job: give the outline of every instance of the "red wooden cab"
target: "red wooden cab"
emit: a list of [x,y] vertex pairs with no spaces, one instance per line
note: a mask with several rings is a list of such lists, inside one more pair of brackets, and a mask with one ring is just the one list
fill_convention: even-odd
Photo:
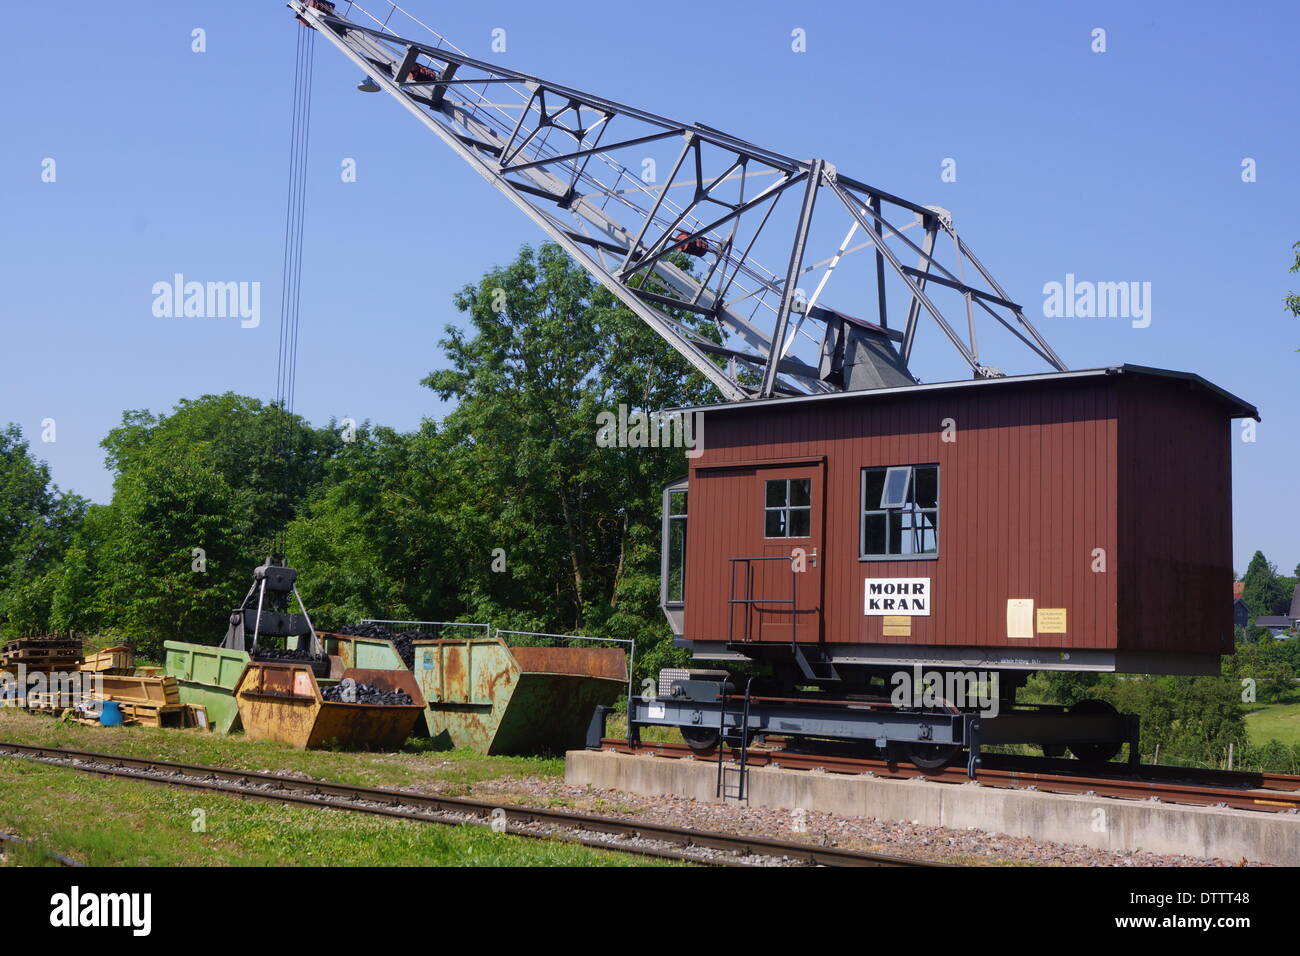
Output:
[[1232,652],[1231,451],[1234,418],[1259,417],[1253,407],[1195,375],[1126,365],[1101,369],[909,386],[693,408],[696,446],[687,478],[665,489],[663,605],[679,641],[701,659],[780,658],[795,644],[813,646],[836,666],[878,671],[909,664],[1027,671],[1045,669],[1164,673],[1218,673],[1220,654]]

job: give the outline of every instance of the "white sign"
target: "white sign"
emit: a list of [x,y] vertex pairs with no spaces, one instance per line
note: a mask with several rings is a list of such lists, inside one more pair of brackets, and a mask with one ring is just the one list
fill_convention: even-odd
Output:
[[871,616],[899,615],[906,616],[930,616],[931,582],[929,578],[886,578],[882,579],[865,579],[865,602],[864,615]]

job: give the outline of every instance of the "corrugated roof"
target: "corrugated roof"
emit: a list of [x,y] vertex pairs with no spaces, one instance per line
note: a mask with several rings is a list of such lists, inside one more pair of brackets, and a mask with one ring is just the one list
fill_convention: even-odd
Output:
[[1180,379],[1197,385],[1220,399],[1230,407],[1232,418],[1253,418],[1260,421],[1258,410],[1247,402],[1193,373],[1125,364],[1092,369],[975,379],[839,392],[802,396],[782,397],[681,408],[673,411],[706,412],[734,411],[773,406],[789,406],[825,402],[864,400],[892,396],[951,391],[970,388],[993,388],[1119,375],[1132,375]]

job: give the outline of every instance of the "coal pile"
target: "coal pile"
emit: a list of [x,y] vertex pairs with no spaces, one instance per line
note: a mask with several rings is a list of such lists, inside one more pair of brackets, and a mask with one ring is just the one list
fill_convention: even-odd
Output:
[[252,659],[258,661],[276,662],[280,661],[318,663],[326,661],[325,657],[321,655],[313,655],[310,651],[260,646],[253,651]]
[[361,625],[350,625],[340,628],[335,632],[343,635],[390,640],[408,669],[414,669],[414,649],[413,642],[417,640],[430,640],[437,639],[437,634],[414,630],[410,630],[394,633],[383,625],[373,623]]
[[402,690],[390,691],[349,678],[345,678],[336,685],[326,687],[321,690],[322,698],[326,701],[333,702],[393,706],[414,704],[413,697]]
[[381,624],[373,623],[366,624],[345,625],[336,629],[334,633],[344,635],[389,640],[392,636],[387,627]]

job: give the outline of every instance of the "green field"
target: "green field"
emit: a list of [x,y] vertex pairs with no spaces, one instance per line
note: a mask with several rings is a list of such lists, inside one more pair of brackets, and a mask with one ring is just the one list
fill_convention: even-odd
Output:
[[1300,701],[1293,701],[1284,703],[1247,705],[1246,710],[1246,726],[1250,741],[1254,745],[1262,745],[1271,740],[1276,740],[1286,745],[1300,744]]
[[223,735],[197,730],[176,730],[133,726],[103,727],[61,722],[49,716],[28,714],[12,708],[0,708],[0,741],[44,745],[254,770],[288,770],[347,784],[377,786],[421,785],[433,791],[453,795],[466,793],[473,784],[486,780],[513,777],[562,778],[564,759],[536,757],[490,757],[468,750],[432,751],[427,740],[412,738],[401,751],[380,753],[360,752],[302,751],[277,743],[251,740],[241,734]]
[[0,759],[0,830],[20,836],[28,845],[6,851],[5,862],[11,865],[53,865],[52,851],[93,866],[583,866],[653,865],[661,861],[563,843],[495,833],[484,827],[425,824],[333,810],[298,807],[95,776],[67,769],[14,759]]

